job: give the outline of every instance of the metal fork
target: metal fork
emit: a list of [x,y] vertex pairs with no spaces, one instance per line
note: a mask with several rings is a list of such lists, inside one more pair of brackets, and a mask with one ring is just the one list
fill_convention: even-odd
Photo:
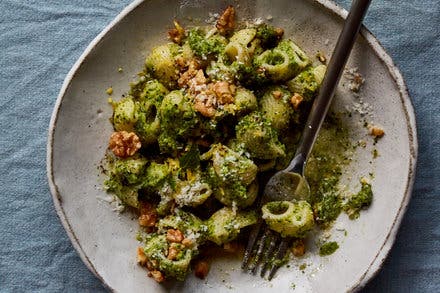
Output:
[[[270,201],[293,201],[301,199],[308,199],[309,189],[304,173],[306,163],[320,128],[329,108],[342,73],[359,31],[363,20],[371,0],[354,0],[331,58],[319,93],[313,104],[297,150],[294,157],[288,167],[272,176],[266,185],[260,201],[259,207]],[[255,274],[261,265],[260,276],[264,278],[269,270],[268,280],[271,280],[280,266],[286,254],[294,239],[289,237],[283,238],[277,233],[269,229],[261,218],[251,231],[242,264],[242,269],[247,270]]]

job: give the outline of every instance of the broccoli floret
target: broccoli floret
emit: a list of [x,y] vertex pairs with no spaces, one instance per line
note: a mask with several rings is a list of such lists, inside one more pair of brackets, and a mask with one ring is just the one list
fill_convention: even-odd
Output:
[[235,129],[238,143],[242,143],[253,158],[264,159],[274,159],[278,157],[285,157],[285,147],[278,139],[278,135],[277,131],[265,117],[259,112],[253,112],[243,117],[238,123]]
[[201,57],[202,59],[206,59],[210,56],[219,54],[224,51],[225,46],[227,42],[225,38],[219,35],[214,35],[207,38],[204,32],[200,29],[195,28],[190,30],[188,34],[188,43],[191,49],[195,55]]
[[277,46],[283,35],[283,30],[266,24],[261,24],[263,25],[258,26],[256,36],[256,38],[260,39],[260,44],[263,48],[267,49],[272,48]]

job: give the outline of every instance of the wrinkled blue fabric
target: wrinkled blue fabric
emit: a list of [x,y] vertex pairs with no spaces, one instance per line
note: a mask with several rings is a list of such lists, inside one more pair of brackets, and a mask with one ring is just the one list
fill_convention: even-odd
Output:
[[[55,212],[47,184],[45,168],[47,131],[53,106],[64,78],[75,61],[94,37],[128,4],[131,0],[107,0],[103,1],[75,0],[40,1],[30,0],[1,0],[0,7],[0,166],[2,173],[0,180],[0,292],[105,292],[104,288],[82,262],[73,248]],[[378,38],[393,58],[405,77],[417,116],[419,147],[419,157],[416,181],[412,199],[398,235],[397,240],[382,270],[365,288],[365,292],[440,292],[440,164],[440,103],[438,97],[440,85],[440,0],[390,1],[374,1],[365,20],[366,25]],[[348,9],[350,0],[337,0],[339,4]]]

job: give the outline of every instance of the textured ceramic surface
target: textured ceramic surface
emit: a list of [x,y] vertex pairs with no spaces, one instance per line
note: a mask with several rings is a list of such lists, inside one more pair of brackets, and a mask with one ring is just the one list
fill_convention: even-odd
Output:
[[[358,177],[374,171],[373,189],[375,196],[373,205],[356,221],[349,221],[345,214],[340,216],[329,238],[339,242],[341,248],[329,257],[317,257],[316,239],[310,239],[310,250],[303,259],[291,261],[290,268],[283,268],[271,283],[243,273],[239,269],[239,259],[215,258],[208,278],[203,281],[190,276],[184,284],[168,283],[163,286],[146,277],[146,271],[137,266],[135,257],[137,222],[130,213],[116,214],[107,202],[99,200],[106,195],[100,188],[102,180],[98,168],[107,146],[108,138],[112,130],[108,119],[111,115],[111,108],[107,103],[106,89],[111,85],[114,89],[114,97],[118,97],[128,90],[128,82],[134,79],[152,45],[166,41],[165,36],[173,18],[181,19],[184,24],[189,24],[189,17],[202,22],[208,18],[208,12],[219,12],[227,5],[224,1],[192,1],[156,1],[137,1],[125,9],[90,45],[68,75],[59,96],[52,117],[48,143],[48,177],[57,212],[75,247],[86,265],[110,288],[119,292],[159,292],[172,291],[193,292],[245,291],[251,289],[256,292],[274,290],[285,292],[295,285],[296,291],[331,292],[353,291],[360,288],[377,272],[392,245],[399,225],[409,200],[414,176],[417,148],[414,114],[402,77],[390,58],[371,34],[364,28],[354,48],[348,67],[357,67],[367,80],[358,98],[348,90],[346,79],[341,82],[333,108],[337,110],[370,110],[365,119],[383,126],[387,134],[375,145],[381,157],[372,160],[372,141],[362,123],[363,119],[356,111],[348,122],[354,139],[367,139],[367,147],[357,151],[344,180],[353,188],[359,187]],[[319,50],[329,54],[334,46],[346,12],[329,1],[285,0],[267,1],[240,1],[237,11],[241,19],[251,19],[273,16],[272,24],[286,28],[286,35],[293,37],[312,57]],[[308,265],[303,274],[297,267],[304,263]],[[116,71],[121,65],[124,73]]]

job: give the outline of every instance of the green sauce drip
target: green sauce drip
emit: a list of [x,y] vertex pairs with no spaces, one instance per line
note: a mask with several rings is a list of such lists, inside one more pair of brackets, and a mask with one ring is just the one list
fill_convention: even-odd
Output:
[[356,194],[354,194],[344,206],[344,210],[348,215],[350,219],[356,219],[358,218],[360,214],[360,210],[364,209],[370,206],[372,202],[373,196],[372,187],[371,189],[371,184],[363,182],[362,183],[362,187],[360,191]]
[[339,215],[343,208],[341,192],[338,187],[343,168],[350,162],[350,155],[349,151],[353,149],[349,139],[349,134],[347,130],[341,126],[341,120],[331,116],[324,123],[307,165],[306,172],[306,176],[311,188],[311,203],[313,207],[316,222],[323,228],[328,227]]
[[339,247],[338,243],[336,242],[326,242],[328,243],[324,243],[320,248],[319,252],[320,256],[325,256],[333,254]]

